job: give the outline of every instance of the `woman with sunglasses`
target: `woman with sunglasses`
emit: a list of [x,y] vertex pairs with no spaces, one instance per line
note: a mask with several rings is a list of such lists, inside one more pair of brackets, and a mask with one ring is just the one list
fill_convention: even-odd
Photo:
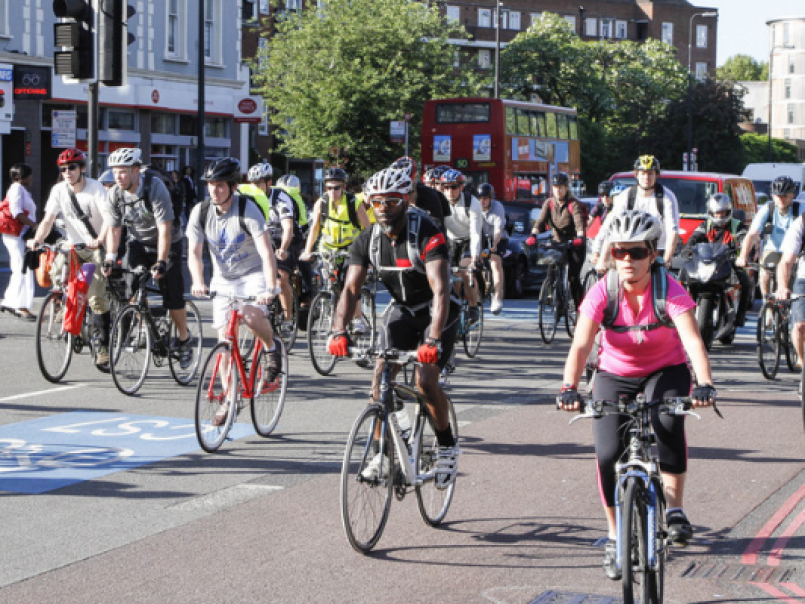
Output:
[[[681,285],[664,270],[651,270],[658,256],[657,246],[661,230],[659,219],[638,210],[629,210],[612,218],[608,236],[618,278],[618,296],[615,318],[602,334],[599,353],[599,368],[593,383],[592,399],[617,401],[619,396],[633,396],[643,392],[649,401],[691,394],[692,377],[686,358],[687,353],[699,384],[693,391],[694,406],[707,406],[715,403],[716,391],[713,387],[709,361],[694,316],[695,303]],[[668,505],[667,519],[670,544],[685,547],[694,532],[682,507],[687,464],[687,452],[684,418],[656,413],[652,417]],[[608,525],[609,536],[603,566],[608,577],[614,580],[621,579],[615,563],[616,530],[614,500],[616,482],[615,465],[624,453],[628,438],[624,417],[613,414],[594,420],[594,436],[600,488]],[[608,305],[607,279],[602,279],[589,292],[581,305],[574,340],[565,366],[560,408],[569,411],[579,410],[581,399],[577,387]],[[666,313],[674,326],[668,327],[658,321],[652,298],[652,279],[667,278]]]

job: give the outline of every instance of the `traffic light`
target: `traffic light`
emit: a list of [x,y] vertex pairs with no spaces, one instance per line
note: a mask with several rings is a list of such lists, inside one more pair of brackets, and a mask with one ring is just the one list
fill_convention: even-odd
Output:
[[97,82],[96,61],[96,36],[98,15],[95,6],[96,0],[53,0],[53,11],[56,17],[67,21],[54,24],[54,45],[64,50],[54,52],[54,70],[55,74],[75,79],[82,82]]
[[135,36],[128,32],[128,20],[137,12],[132,6],[126,4],[125,0],[99,0],[99,80],[107,86],[122,86],[126,84],[127,76],[127,46],[135,42]]

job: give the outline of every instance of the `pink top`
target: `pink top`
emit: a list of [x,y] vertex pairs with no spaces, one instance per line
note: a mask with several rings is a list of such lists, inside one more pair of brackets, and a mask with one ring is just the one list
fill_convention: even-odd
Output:
[[[632,330],[620,333],[605,329],[602,335],[599,356],[599,368],[606,372],[625,377],[645,377],[662,368],[685,363],[687,357],[676,329],[660,327],[647,331]],[[651,296],[650,285],[639,302],[639,311],[636,317],[627,303],[625,296],[621,296],[619,312],[613,325],[648,325],[656,322]],[[580,312],[597,323],[602,322],[607,300],[606,279],[601,279],[588,293],[581,305]],[[671,320],[695,306],[695,303],[684,288],[674,279],[669,276],[666,309]]]

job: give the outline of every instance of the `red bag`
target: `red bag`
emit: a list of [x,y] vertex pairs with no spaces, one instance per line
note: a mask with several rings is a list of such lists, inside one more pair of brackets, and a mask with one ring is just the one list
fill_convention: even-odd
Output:
[[90,284],[89,280],[81,269],[80,262],[74,248],[70,253],[70,267],[64,318],[64,330],[73,335],[78,335],[82,327],[88,299],[87,295]]
[[35,273],[37,282],[41,288],[50,288],[52,284],[50,273],[52,267],[58,253],[52,250],[48,250],[41,255],[39,265]]
[[24,225],[13,216],[12,217],[10,207],[7,197],[0,204],[0,234],[19,236],[24,226]]

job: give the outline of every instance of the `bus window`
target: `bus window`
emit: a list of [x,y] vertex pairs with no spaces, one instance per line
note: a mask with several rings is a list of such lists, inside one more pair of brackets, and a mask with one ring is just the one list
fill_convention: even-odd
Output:
[[569,138],[572,140],[578,140],[578,125],[576,116],[568,116],[569,134]]
[[516,113],[515,108],[510,106],[505,106],[506,124],[506,133],[512,135],[517,135],[517,128]]
[[567,116],[564,114],[556,114],[557,122],[557,133],[559,138],[564,139],[569,139],[568,133]]
[[558,136],[557,130],[556,113],[548,113],[546,116],[546,136],[550,138],[557,138]]
[[518,108],[516,111],[517,118],[517,122],[518,134],[521,136],[531,136],[535,134],[531,132],[530,126],[530,122],[527,110],[522,109]]
[[537,136],[542,137],[546,137],[547,133],[545,113],[540,111],[541,112],[536,112],[537,120],[538,125]]
[[451,104],[438,104],[436,107],[436,123],[440,124],[463,123],[485,123],[490,121],[491,108],[489,103],[473,103]]
[[529,111],[528,115],[532,136],[539,136],[539,128],[537,116],[537,112]]

